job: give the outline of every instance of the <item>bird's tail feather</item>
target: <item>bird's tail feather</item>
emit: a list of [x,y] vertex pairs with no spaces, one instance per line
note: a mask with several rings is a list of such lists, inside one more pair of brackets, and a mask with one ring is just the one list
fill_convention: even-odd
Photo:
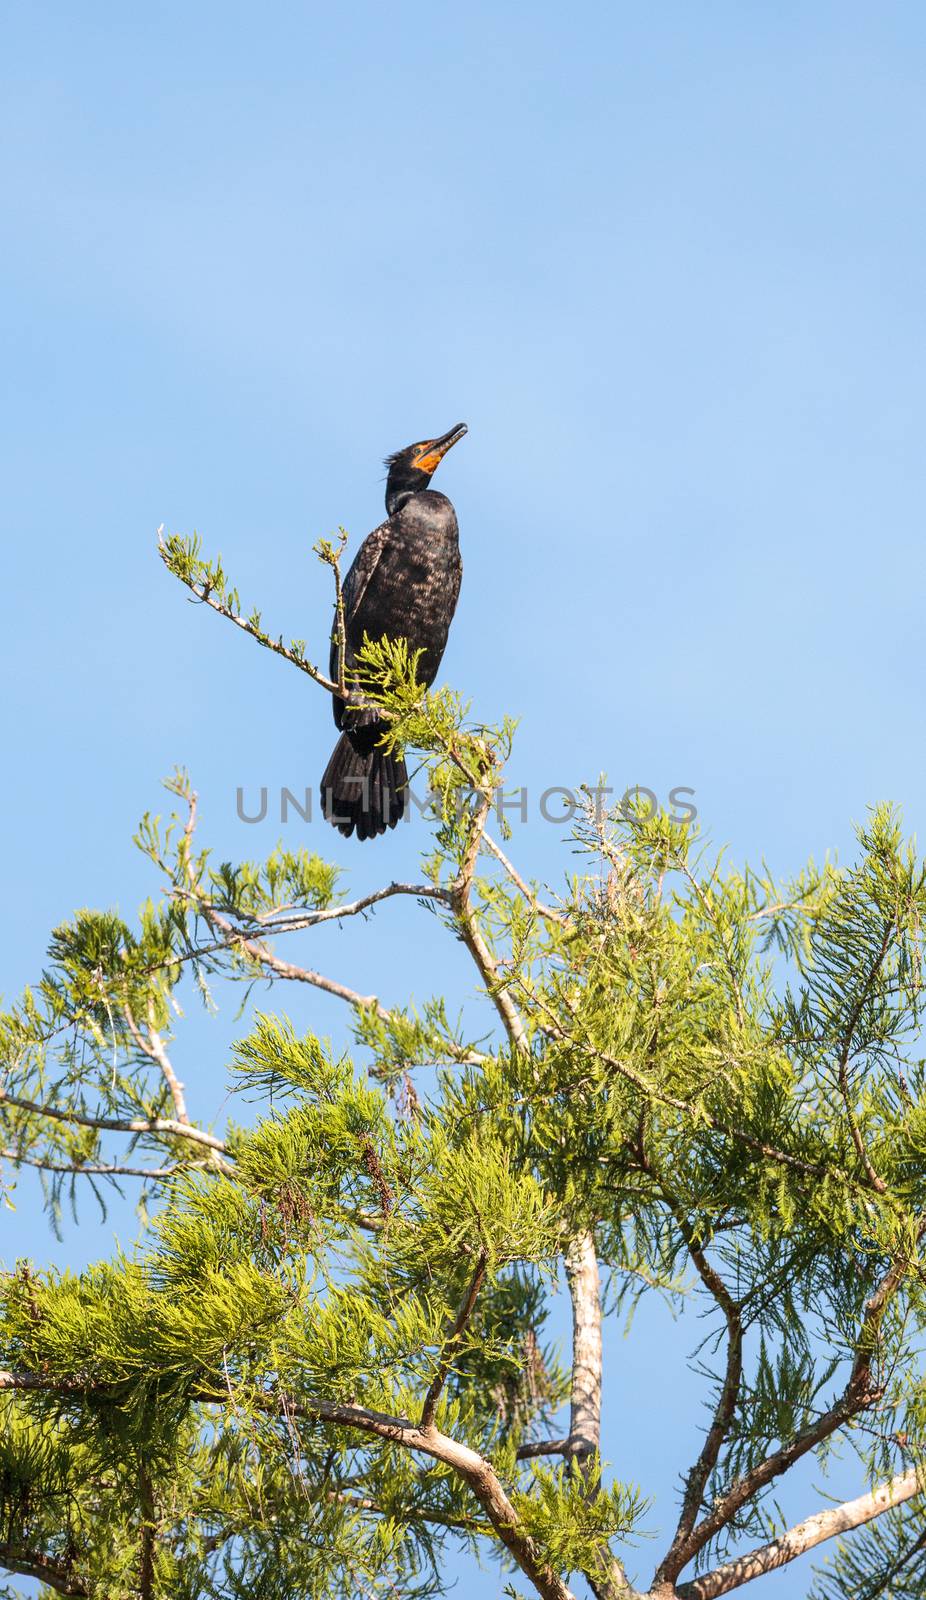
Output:
[[388,753],[378,746],[360,750],[346,731],[338,740],[321,781],[321,797],[324,816],[347,838],[355,829],[359,840],[374,837],[395,826],[405,812],[408,777],[404,760],[399,753]]

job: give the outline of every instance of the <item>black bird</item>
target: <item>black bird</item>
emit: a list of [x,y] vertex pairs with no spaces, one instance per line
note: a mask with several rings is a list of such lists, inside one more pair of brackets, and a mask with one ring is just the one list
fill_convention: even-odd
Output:
[[[343,583],[346,648],[345,679],[349,685],[356,652],[365,640],[406,639],[410,651],[422,650],[417,670],[420,683],[431,685],[441,661],[458,598],[462,574],[456,513],[448,497],[427,488],[443,456],[468,430],[460,423],[441,437],[414,444],[387,458],[386,520],[365,538]],[[377,746],[386,726],[374,710],[351,707],[335,696],[332,702],[336,726],[343,730],[320,784],[324,816],[347,837],[355,830],[360,841],[374,837],[395,826],[404,813],[407,799],[407,770],[401,754],[387,754]],[[335,618],[329,674],[336,682],[338,661],[337,622]]]

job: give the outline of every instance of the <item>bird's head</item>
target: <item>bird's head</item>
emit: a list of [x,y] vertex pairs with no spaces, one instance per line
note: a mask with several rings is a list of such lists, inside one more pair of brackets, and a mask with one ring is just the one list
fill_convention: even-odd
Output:
[[385,463],[388,469],[386,492],[386,511],[391,517],[414,494],[426,488],[442,458],[468,431],[466,425],[460,423],[440,437],[413,444],[388,457]]

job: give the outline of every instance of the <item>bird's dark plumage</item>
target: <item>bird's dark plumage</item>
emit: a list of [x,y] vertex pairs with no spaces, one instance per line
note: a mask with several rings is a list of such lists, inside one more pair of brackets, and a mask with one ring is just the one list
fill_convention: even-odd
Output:
[[[447,497],[428,488],[430,478],[443,456],[467,431],[462,423],[440,438],[416,444],[387,458],[386,521],[367,536],[343,583],[346,647],[345,680],[350,683],[352,665],[366,635],[371,641],[405,639],[411,652],[420,650],[418,681],[430,686],[439,668],[459,594],[462,573],[456,514]],[[333,698],[334,720],[342,732],[321,782],[323,813],[346,837],[355,831],[359,839],[374,837],[396,824],[404,813],[407,797],[407,771],[401,755],[385,753],[379,743],[385,728],[375,711],[348,706],[340,698]],[[332,640],[330,676],[337,680],[338,646],[336,627]]]

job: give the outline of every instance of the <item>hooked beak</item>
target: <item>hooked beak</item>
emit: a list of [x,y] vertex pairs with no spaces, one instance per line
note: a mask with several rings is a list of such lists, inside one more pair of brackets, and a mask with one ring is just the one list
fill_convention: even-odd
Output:
[[419,447],[420,452],[413,464],[419,469],[428,473],[433,473],[446,453],[468,432],[467,425],[460,423],[439,438],[427,442]]

